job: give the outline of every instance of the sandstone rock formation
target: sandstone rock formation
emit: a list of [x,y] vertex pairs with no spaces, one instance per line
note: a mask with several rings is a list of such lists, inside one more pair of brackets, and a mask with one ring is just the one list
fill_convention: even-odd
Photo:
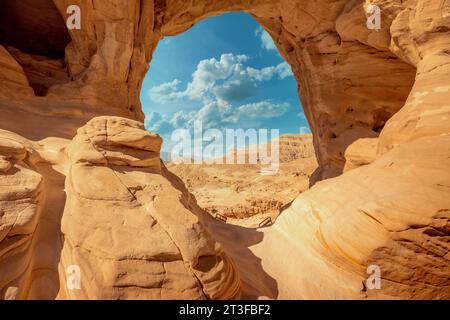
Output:
[[[56,297],[63,299],[111,299],[115,298],[190,299],[231,299],[240,297],[240,282],[238,274],[218,243],[213,240],[202,226],[197,215],[199,210],[191,196],[179,181],[166,170],[159,157],[161,138],[146,131],[141,123],[123,118],[97,117],[79,129],[72,142],[51,140],[34,143],[8,131],[1,131],[0,142],[2,185],[1,191],[2,211],[0,268],[2,296],[7,299],[34,299]],[[65,176],[66,200],[50,196],[63,187],[50,181],[53,177],[38,163],[53,160],[46,154],[52,151],[59,154],[56,158]],[[83,280],[79,290],[67,290],[67,269],[75,265],[81,267]],[[62,217],[49,208],[59,207]],[[46,219],[60,219],[55,226]],[[49,225],[54,228],[52,232],[47,231]],[[59,264],[59,278],[55,268]]]
[[43,177],[36,171],[33,161],[33,149],[27,141],[18,135],[1,130],[0,135],[0,172],[2,176],[0,191],[1,208],[0,213],[1,223],[0,228],[1,252],[1,275],[0,282],[2,287],[1,296],[7,299],[12,299],[24,297],[19,290],[27,285],[28,280],[33,276],[33,268],[28,267],[35,262],[36,251],[40,245],[33,236],[39,223],[42,219],[42,203],[45,196],[43,192]]
[[[121,0],[12,0],[0,2],[0,274],[0,297],[9,299],[42,298],[90,298],[172,298],[174,287],[187,290],[178,297],[237,298],[240,277],[244,296],[255,298],[263,295],[275,298],[449,298],[450,150],[450,2],[430,0],[295,0],[248,0],[200,1],[162,0],[129,1]],[[207,17],[231,11],[247,11],[270,33],[283,57],[291,65],[299,86],[299,94],[313,132],[315,150],[319,165],[312,182],[326,179],[298,197],[273,226],[255,234],[208,220],[191,202],[182,185],[156,162],[158,138],[146,133],[134,122],[113,117],[92,119],[99,116],[112,116],[144,121],[138,95],[153,52],[162,36],[177,35]],[[63,268],[73,261],[81,263],[89,278],[96,276],[81,293],[66,292]],[[367,30],[365,5],[377,4],[382,12],[382,30]],[[68,31],[64,24],[67,7],[74,4],[81,8],[83,28]],[[382,289],[369,291],[364,285],[368,265],[381,267]],[[162,234],[160,251],[140,240],[154,241],[166,229],[173,238]],[[204,229],[208,228],[223,245],[223,253]],[[232,248],[233,238],[252,248]],[[176,209],[168,212],[166,205],[158,205],[158,201],[173,203]],[[170,276],[164,280],[162,268],[167,265]],[[172,272],[192,275],[179,279]],[[104,176],[115,182],[105,186]],[[146,203],[154,205],[152,210],[145,209]],[[113,140],[108,142],[109,129]]]
[[114,117],[102,117],[94,119],[81,129],[68,147],[69,166],[66,181],[67,199],[61,226],[64,242],[60,263],[61,284],[65,283],[65,271],[69,265],[79,265],[88,281],[83,281],[81,290],[68,290],[63,286],[59,298],[107,299],[120,298],[175,299],[230,299],[239,297],[240,284],[238,275],[218,244],[207,234],[194,214],[196,207],[190,204],[190,195],[176,187],[160,160],[159,153],[162,141],[160,137],[146,131],[141,123]]
[[[262,147],[264,154],[271,154],[272,143],[252,146],[238,152],[245,152],[246,164],[236,164],[232,165],[226,164],[226,159],[216,159],[221,163],[209,164],[203,164],[169,163],[167,166],[169,170],[182,179],[188,189],[195,197],[200,207],[204,209],[214,217],[218,214],[228,218],[226,222],[248,227],[257,227],[270,216],[272,223],[276,220],[283,208],[291,202],[302,192],[308,189],[311,175],[317,167],[311,135],[300,135],[290,134],[274,139],[273,144],[277,143],[279,150],[279,164],[277,170],[268,175],[263,175],[264,169],[271,166],[257,162]],[[232,155],[234,160],[238,158],[235,150]],[[254,164],[248,161],[254,159]]]

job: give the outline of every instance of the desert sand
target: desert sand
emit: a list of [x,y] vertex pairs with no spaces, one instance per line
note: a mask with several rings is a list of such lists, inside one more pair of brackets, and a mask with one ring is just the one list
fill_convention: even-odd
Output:
[[[249,151],[244,149],[247,164],[226,164],[226,158],[221,159],[220,164],[189,164],[173,162],[168,162],[167,167],[170,171],[183,180],[186,187],[195,197],[198,205],[212,216],[224,220],[229,223],[250,228],[256,228],[265,224],[270,225],[274,223],[283,209],[288,205],[300,194],[309,188],[310,179],[317,167],[311,135],[299,135],[291,134],[277,138],[279,147],[280,159],[279,169],[269,175],[264,175],[264,170],[268,165],[260,164],[249,164]],[[259,146],[252,146],[250,152],[258,153]],[[271,145],[264,144],[262,147],[269,151]],[[233,152],[234,160],[238,152]]]
[[[13,0],[0,2],[0,244],[0,299],[237,299],[242,298],[303,299],[450,299],[450,5],[448,1],[424,0],[299,0],[149,1]],[[281,55],[293,69],[305,114],[311,127],[317,167],[306,186],[306,172],[272,198],[276,207],[288,200],[289,189],[301,191],[292,203],[283,206],[273,226],[255,228],[220,222],[201,208],[210,206],[201,183],[211,184],[212,175],[204,167],[192,170],[207,177],[200,183],[191,179],[187,187],[160,159],[161,137],[144,129],[144,117],[139,99],[142,82],[152,60],[152,54],[162,37],[180,34],[202,19],[230,11],[244,11],[252,15],[273,38]],[[82,12],[81,29],[66,29],[67,6],[77,4]],[[366,6],[376,4],[383,14],[380,30],[368,29]],[[366,287],[369,267],[376,266],[381,272],[381,286],[375,289]],[[81,273],[80,287],[74,290],[67,279],[74,265]],[[254,190],[265,188],[253,170],[251,176]],[[304,169],[288,163],[281,169],[288,174]],[[216,186],[223,184],[229,173],[213,168],[221,174]],[[245,181],[234,184],[247,199]],[[282,176],[274,179],[274,187],[281,188]],[[189,173],[178,173],[187,181]]]

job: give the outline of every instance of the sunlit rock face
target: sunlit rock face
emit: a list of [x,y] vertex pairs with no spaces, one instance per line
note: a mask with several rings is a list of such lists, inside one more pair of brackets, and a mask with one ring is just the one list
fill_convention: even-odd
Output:
[[64,242],[61,257],[61,283],[64,284],[64,271],[71,265],[79,265],[88,281],[80,281],[81,290],[64,287],[60,292],[60,298],[91,299],[137,298],[146,299],[230,299],[239,297],[240,291],[239,277],[232,265],[219,246],[207,233],[192,210],[190,195],[184,190],[176,188],[172,179],[166,172],[160,159],[161,137],[146,131],[141,123],[123,118],[101,117],[92,119],[86,126],[81,128],[67,149],[69,164],[66,180],[67,199],[61,226]]
[[[167,0],[147,1],[104,0],[94,1],[69,0],[9,1],[0,3],[1,16],[14,16],[17,25],[0,22],[0,297],[10,299],[69,298],[228,298],[268,296],[278,298],[450,298],[449,228],[450,208],[450,6],[447,2],[427,0],[319,1],[298,0],[196,1]],[[247,11],[268,31],[296,76],[302,103],[312,129],[319,166],[311,181],[314,187],[297,198],[272,227],[265,229],[247,253],[239,256],[227,240],[245,238],[244,231],[234,228],[227,233],[206,219],[179,180],[169,174],[159,162],[159,138],[144,131],[139,92],[153,52],[162,37],[181,33],[203,18],[231,11]],[[78,264],[86,278],[96,280],[82,283],[78,292],[67,289],[66,268]],[[81,30],[63,28],[69,4],[81,7]],[[381,30],[368,30],[366,8],[370,3],[379,6],[382,15]],[[271,280],[269,286],[240,260],[254,256]],[[381,270],[381,287],[376,289],[366,287],[367,267],[375,265]],[[221,238],[224,250],[213,238]]]

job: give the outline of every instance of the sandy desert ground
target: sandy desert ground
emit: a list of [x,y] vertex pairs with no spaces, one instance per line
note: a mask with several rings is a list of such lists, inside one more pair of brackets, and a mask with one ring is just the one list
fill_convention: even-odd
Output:
[[[188,189],[196,198],[198,205],[214,217],[226,217],[228,223],[255,228],[264,225],[270,225],[275,222],[280,212],[300,194],[309,188],[310,178],[317,166],[311,135],[297,135],[293,134],[281,136],[278,140],[280,157],[280,163],[278,171],[270,175],[264,175],[264,169],[268,165],[254,164],[186,164],[173,162],[166,164],[169,170],[182,179]],[[253,146],[249,151],[257,153],[258,147]],[[247,149],[246,156],[247,163],[249,159]],[[270,150],[270,146],[262,146]]]

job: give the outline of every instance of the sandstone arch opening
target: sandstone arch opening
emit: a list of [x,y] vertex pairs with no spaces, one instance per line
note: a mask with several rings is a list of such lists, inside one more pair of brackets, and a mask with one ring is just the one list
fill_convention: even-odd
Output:
[[[404,104],[412,88],[417,69],[391,52],[389,47],[390,35],[386,29],[375,36],[376,31],[367,29],[365,3],[356,1],[335,9],[340,12],[333,31],[324,33],[317,24],[312,17],[305,13],[298,15],[287,28],[282,18],[267,4],[244,6],[226,3],[206,9],[198,17],[182,10],[176,14],[171,12],[165,15],[161,30],[162,35],[176,35],[188,29],[195,23],[207,17],[231,11],[243,11],[251,14],[273,39],[279,52],[291,66],[298,84],[298,92],[313,133],[315,150],[320,165],[311,179],[311,185],[320,180],[337,176],[350,169],[370,163],[375,158],[377,139],[385,124]],[[364,154],[353,152],[350,146],[358,140],[360,150],[365,149]],[[294,9],[301,4],[293,4]]]
[[[273,224],[280,212],[302,192],[308,188],[310,176],[317,166],[309,127],[298,97],[296,81],[289,65],[283,60],[269,35],[249,14],[235,12],[204,19],[182,34],[161,39],[155,51],[141,90],[141,100],[148,130],[161,135],[164,141],[161,154],[169,169],[183,180],[189,191],[194,194],[199,205],[213,216],[231,223],[256,227],[263,224]],[[246,154],[240,159],[240,151]]]
[[68,82],[69,80],[65,70],[66,66],[64,60],[65,54],[65,50],[71,39],[64,20],[54,3],[50,0],[41,0],[33,1],[29,0],[21,1],[15,1],[7,0],[0,3],[0,43],[14,58],[22,68],[36,96],[45,96],[49,87],[58,83]]

